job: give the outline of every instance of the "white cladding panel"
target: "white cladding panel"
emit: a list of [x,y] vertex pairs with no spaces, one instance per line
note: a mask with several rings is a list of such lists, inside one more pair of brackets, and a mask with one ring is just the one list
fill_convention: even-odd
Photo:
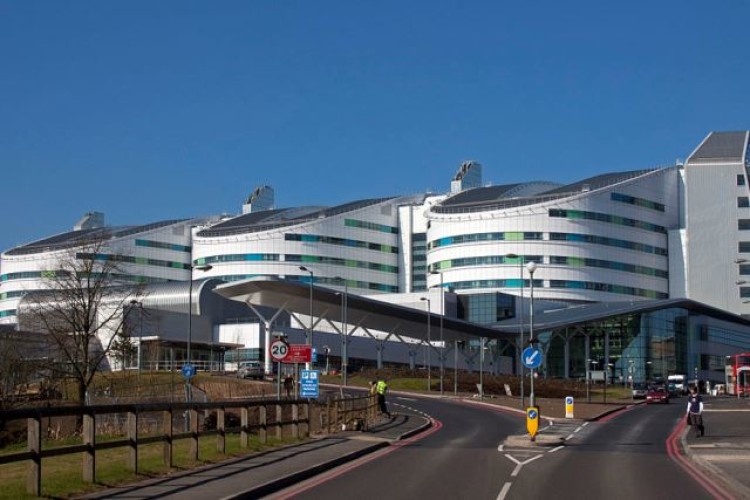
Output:
[[738,267],[734,262],[738,255],[738,240],[741,233],[738,229],[738,218],[748,218],[749,213],[741,216],[737,204],[737,196],[741,194],[747,196],[747,192],[737,185],[737,175],[742,174],[744,170],[741,164],[687,164],[686,169],[686,218],[688,230],[686,267],[687,271],[687,292],[688,298],[727,310],[738,310],[741,306],[736,282],[739,278]]

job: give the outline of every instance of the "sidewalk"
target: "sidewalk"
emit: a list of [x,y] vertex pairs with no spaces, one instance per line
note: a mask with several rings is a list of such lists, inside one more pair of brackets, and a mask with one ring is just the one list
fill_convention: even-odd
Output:
[[394,413],[390,419],[382,418],[369,428],[367,432],[350,431],[313,439],[300,444],[287,446],[167,476],[104,490],[79,497],[89,499],[157,499],[258,498],[287,487],[387,446],[393,441],[403,439],[429,428],[431,424],[424,416]]
[[[750,498],[750,400],[733,398],[728,396],[704,397],[704,421],[706,434],[697,439],[687,427],[681,438],[681,445],[684,453],[713,480],[723,485],[738,498]],[[687,401],[682,397],[681,402]]]

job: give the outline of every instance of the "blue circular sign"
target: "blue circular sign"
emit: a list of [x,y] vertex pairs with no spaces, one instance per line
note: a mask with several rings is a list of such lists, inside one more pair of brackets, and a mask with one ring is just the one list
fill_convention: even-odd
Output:
[[196,370],[195,371],[195,366],[190,364],[187,364],[182,367],[181,371],[183,376],[187,379],[189,379],[195,376]]
[[527,347],[522,353],[522,361],[523,365],[527,368],[533,369],[537,368],[541,365],[542,361],[542,356],[541,352],[538,348],[534,347]]
[[571,396],[567,397],[566,396],[565,403],[568,405],[572,405],[574,400],[573,401],[573,397],[569,397]]
[[531,419],[533,420],[537,418],[538,414],[536,410],[532,409],[530,409],[527,414],[529,419]]

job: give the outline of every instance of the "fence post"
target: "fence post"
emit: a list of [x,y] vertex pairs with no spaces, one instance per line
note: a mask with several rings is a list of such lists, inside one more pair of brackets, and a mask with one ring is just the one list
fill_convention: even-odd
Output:
[[137,431],[138,423],[138,417],[136,409],[127,412],[127,433],[129,444],[129,453],[128,468],[137,474],[138,468],[138,435]]
[[278,440],[282,440],[283,436],[283,414],[282,409],[283,411],[282,405],[278,404],[274,406],[276,406],[276,436]]
[[226,449],[225,424],[225,409],[222,407],[217,409],[217,452],[224,454]]
[[190,448],[189,455],[192,460],[198,461],[199,457],[199,450],[198,427],[198,413],[197,409],[192,408],[189,410],[190,414]]
[[172,410],[165,410],[163,414],[163,463],[170,468],[173,466],[173,451],[172,447],[173,441],[173,415]]
[[37,497],[41,496],[41,446],[42,442],[41,437],[41,417],[38,413],[35,417],[27,419],[27,445],[28,449],[32,454],[27,473],[27,477],[26,490],[28,494]]
[[83,408],[83,426],[82,433],[83,445],[87,448],[83,455],[83,465],[82,478],[84,483],[93,483],[95,480],[96,456],[95,447],[95,416],[92,410],[88,408]]
[[292,405],[292,437],[296,439],[299,438],[299,407],[296,403]]
[[331,434],[332,432],[331,411],[331,401],[329,400],[326,404],[326,430],[327,434]]
[[249,411],[248,407],[241,407],[241,419],[240,440],[240,444],[241,448],[247,448],[249,445]]
[[267,432],[267,408],[264,404],[259,407],[259,439],[262,444],[266,444],[268,439]]
[[301,437],[305,438],[309,437],[310,433],[310,403],[308,402],[303,405],[302,407],[304,415],[303,414],[302,420],[304,423],[302,427],[303,431]]

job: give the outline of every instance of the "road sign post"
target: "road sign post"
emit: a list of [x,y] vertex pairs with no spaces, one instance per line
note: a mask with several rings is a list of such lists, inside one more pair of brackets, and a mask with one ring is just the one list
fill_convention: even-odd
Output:
[[301,370],[300,381],[299,385],[300,391],[300,397],[305,398],[319,398],[319,372],[316,370]]
[[575,418],[574,415],[574,398],[571,396],[569,396],[565,398],[565,418]]
[[527,407],[526,416],[527,414],[527,430],[529,434],[532,442],[534,440],[539,428],[539,421],[540,417],[539,413],[539,407],[535,406]]

